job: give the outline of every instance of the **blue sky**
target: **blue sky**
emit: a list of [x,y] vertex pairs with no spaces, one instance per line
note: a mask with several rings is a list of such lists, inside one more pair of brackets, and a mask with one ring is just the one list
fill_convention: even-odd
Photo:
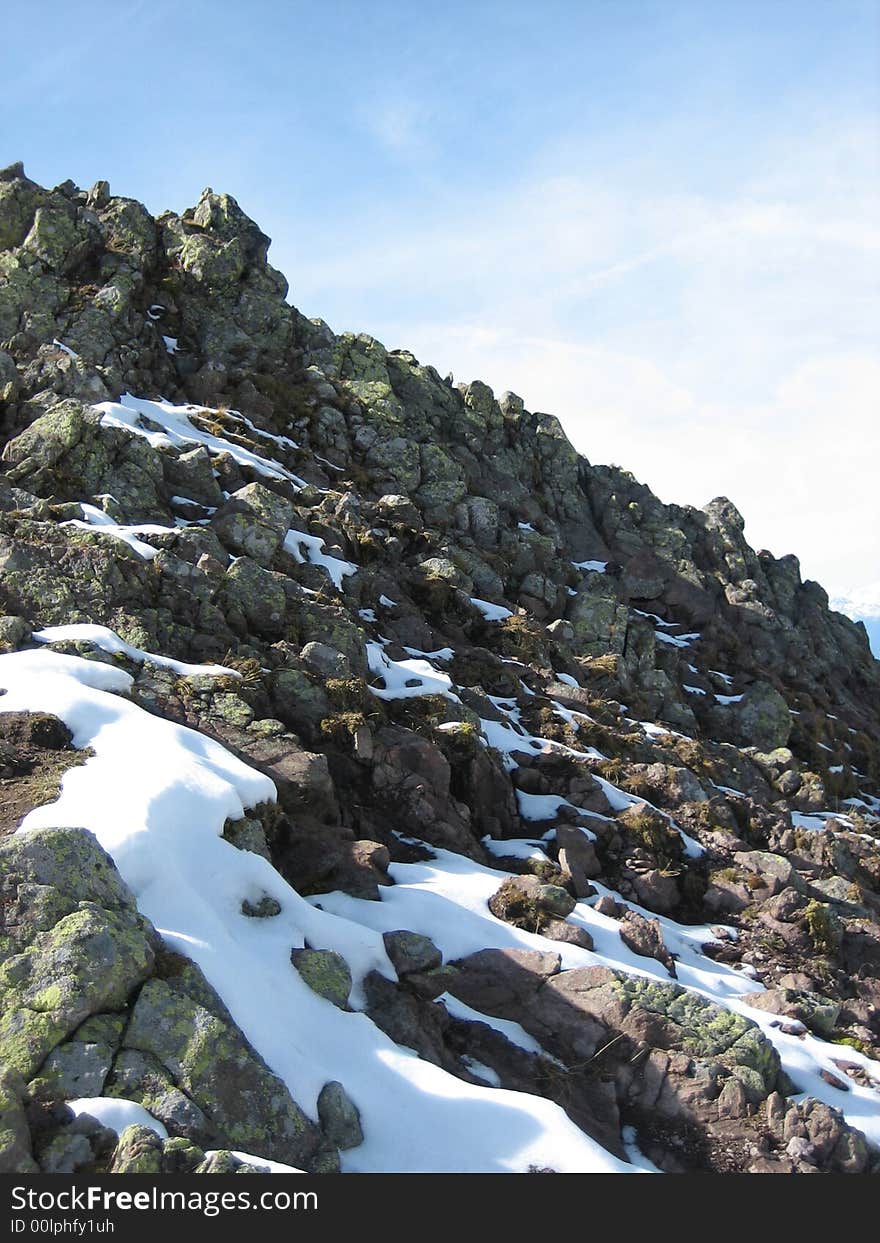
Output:
[[205,185],[231,192],[274,239],[270,258],[290,280],[292,302],[338,329],[364,330],[452,373],[520,392],[530,407],[558,413],[577,447],[593,461],[616,461],[650,484],[663,499],[699,505],[724,492],[740,506],[753,544],[800,555],[805,572],[839,595],[857,589],[880,608],[880,520],[877,485],[880,298],[880,0],[445,0],[316,0],[69,2],[5,0],[0,68],[0,163],[22,158],[30,175],[45,184],[108,178],[114,191],[140,198],[154,211],[191,205]]

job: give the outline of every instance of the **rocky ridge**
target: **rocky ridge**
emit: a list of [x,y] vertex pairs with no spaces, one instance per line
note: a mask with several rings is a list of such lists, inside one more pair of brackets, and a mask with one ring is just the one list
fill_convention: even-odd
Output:
[[[382,929],[390,967],[355,982],[342,954],[294,945],[290,969],[339,1007],[360,1009],[396,1043],[467,1083],[496,1083],[552,1102],[619,1159],[637,1147],[662,1170],[864,1171],[877,1168],[876,1139],[848,1119],[847,1103],[877,1098],[880,1021],[880,673],[862,627],[831,611],[821,586],[801,580],[797,559],[751,550],[734,504],[721,497],[700,510],[663,505],[627,472],[580,458],[555,420],[477,382],[455,386],[409,354],[306,318],[286,302],[287,282],[266,263],[269,241],[229,196],[205,191],[194,210],[155,218],[106,186],[39,188],[15,165],[0,175],[0,651],[52,650],[112,664],[130,674],[133,705],[208,736],[273,780],[278,795],[225,824],[227,841],[264,858],[319,909],[369,912],[419,862],[467,859],[486,885],[485,919],[517,934],[449,954],[421,927]],[[10,1169],[212,1169],[242,1151],[307,1169],[331,1170],[370,1135],[338,1072],[308,1114],[253,1046],[199,968],[165,947],[103,850],[76,824],[5,839],[3,844],[1,1161]],[[2,711],[0,739],[6,834],[55,797],[63,771],[87,757],[55,716]],[[63,1103],[106,1096],[141,1104],[168,1132],[113,1132]],[[812,1051],[817,1070],[806,1100],[784,1052],[797,1042]],[[699,991],[695,954],[726,983]],[[277,899],[266,896],[243,914],[271,921]],[[500,1024],[513,1022],[529,1037],[518,1045]]]

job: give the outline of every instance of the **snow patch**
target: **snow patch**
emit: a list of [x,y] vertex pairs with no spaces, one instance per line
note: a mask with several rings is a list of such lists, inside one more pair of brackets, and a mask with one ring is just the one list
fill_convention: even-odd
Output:
[[89,643],[110,654],[122,654],[139,663],[147,663],[166,668],[184,677],[212,676],[217,677],[223,676],[240,678],[241,674],[230,668],[218,665],[191,664],[141,650],[125,642],[112,630],[107,627],[86,623],[49,627],[35,632],[31,635],[35,641],[46,644],[62,642],[80,642]]
[[501,621],[514,615],[511,610],[500,605],[478,598],[470,597],[470,601],[487,621]]
[[[116,402],[101,402],[93,408],[100,413],[102,426],[122,428],[147,440],[155,449],[188,448],[194,445],[203,445],[212,454],[228,453],[240,466],[247,467],[263,477],[284,480],[298,488],[306,487],[306,482],[273,459],[267,459],[232,441],[200,429],[190,421],[193,415],[218,415],[218,410],[194,405],[178,405],[162,400],[149,401],[126,393]],[[247,421],[238,415],[240,421]]]
[[128,1126],[137,1125],[152,1130],[163,1140],[168,1138],[168,1132],[164,1125],[139,1104],[124,1098],[99,1097],[97,1098],[79,1098],[66,1102],[77,1118],[86,1115],[93,1117],[103,1126],[119,1134]]
[[427,660],[414,658],[402,661],[394,661],[387,656],[379,643],[369,641],[366,645],[368,664],[370,672],[384,681],[384,688],[369,687],[370,692],[378,698],[387,699],[411,698],[426,695],[441,695],[457,703],[461,702],[452,691],[452,681],[449,676],[436,669]]
[[323,538],[292,529],[287,534],[283,543],[284,549],[293,556],[294,560],[300,564],[309,563],[323,567],[327,572],[338,591],[342,592],[343,588],[342,582],[343,578],[356,573],[359,567],[355,564],[343,559],[331,556],[323,552],[324,542]]

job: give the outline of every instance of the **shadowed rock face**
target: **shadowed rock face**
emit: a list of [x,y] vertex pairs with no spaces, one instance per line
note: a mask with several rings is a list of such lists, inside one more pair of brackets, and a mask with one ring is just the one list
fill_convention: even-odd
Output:
[[[664,505],[627,472],[579,457],[556,420],[478,382],[455,386],[409,354],[306,318],[287,302],[287,281],[267,264],[268,239],[230,196],[206,190],[194,209],[157,218],[107,186],[40,188],[16,164],[0,175],[0,653],[30,646],[34,629],[79,621],[105,625],[140,650],[232,667],[238,677],[195,677],[70,641],[55,648],[116,661],[132,673],[135,703],[212,737],[274,779],[279,799],[226,826],[228,841],[264,856],[304,895],[342,891],[374,903],[394,881],[394,864],[433,858],[432,846],[499,870],[490,913],[515,928],[589,951],[576,901],[617,922],[621,944],[665,978],[648,984],[602,966],[561,971],[557,954],[479,949],[453,964],[413,929],[385,934],[398,982],[373,972],[363,987],[368,1015],[399,1043],[473,1083],[480,1064],[507,1086],[555,1099],[580,1126],[622,1156],[621,1125],[635,1125],[651,1158],[666,1169],[867,1169],[873,1159],[858,1134],[816,1101],[795,1105],[773,1049],[754,1026],[682,989],[660,919],[738,925],[703,948],[708,956],[753,973],[766,1009],[862,1051],[880,1040],[880,862],[875,797],[880,783],[880,672],[862,628],[830,610],[822,587],[801,580],[797,560],[749,549],[735,505],[720,497],[702,509]],[[254,1052],[196,968],[174,962],[89,834],[64,828],[0,844],[10,902],[0,981],[2,1058],[0,1158],[9,1169],[209,1170],[226,1161],[204,1151],[234,1147],[312,1169],[334,1169],[336,1147],[360,1143],[361,1123],[342,1083],[326,1084],[315,1120],[308,1118]],[[52,800],[72,754],[67,735],[0,712],[0,762],[11,832],[31,806]],[[89,1094],[141,1101],[171,1135],[72,1131],[62,1101]],[[351,975],[329,950],[305,947],[295,967],[338,1006],[348,1004]],[[521,1049],[494,1028],[443,1009],[446,991],[484,1014],[518,1022],[546,1051]],[[105,408],[125,395],[173,404],[179,438],[168,433],[167,406]],[[526,858],[503,839],[541,839],[546,859]],[[140,549],[109,533],[147,523]],[[246,914],[271,920],[275,910],[255,893]],[[841,1057],[840,1091],[861,1072]],[[687,851],[680,828],[705,849]]]

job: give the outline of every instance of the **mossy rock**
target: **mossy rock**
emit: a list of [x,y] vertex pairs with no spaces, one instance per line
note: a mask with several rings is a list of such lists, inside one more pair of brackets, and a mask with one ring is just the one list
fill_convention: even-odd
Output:
[[163,1141],[156,1132],[145,1126],[135,1124],[125,1128],[120,1135],[110,1166],[110,1172],[116,1174],[138,1174],[157,1175],[162,1171]]
[[0,1067],[0,1174],[25,1173],[36,1173],[38,1168],[31,1152],[31,1139],[23,1102],[24,1084],[20,1076],[9,1067]]
[[270,1070],[237,1030],[191,998],[176,991],[168,981],[151,980],[141,989],[125,1037],[125,1047],[153,1055],[174,1083],[198,1106],[229,1148],[250,1151],[305,1169],[321,1144],[321,1135],[292,1098],[283,1082]]
[[75,829],[60,829],[16,836],[0,843],[0,861],[7,898],[1,946],[5,956],[0,972],[0,1054],[4,1063],[14,1067],[27,1079],[32,1078],[50,1053],[92,1015],[122,1008],[133,990],[150,975],[155,959],[155,935],[136,907],[110,859],[89,832]]
[[330,1001],[339,1008],[346,1008],[353,983],[350,969],[344,958],[334,951],[305,948],[291,950],[291,961],[303,979],[314,992]]

